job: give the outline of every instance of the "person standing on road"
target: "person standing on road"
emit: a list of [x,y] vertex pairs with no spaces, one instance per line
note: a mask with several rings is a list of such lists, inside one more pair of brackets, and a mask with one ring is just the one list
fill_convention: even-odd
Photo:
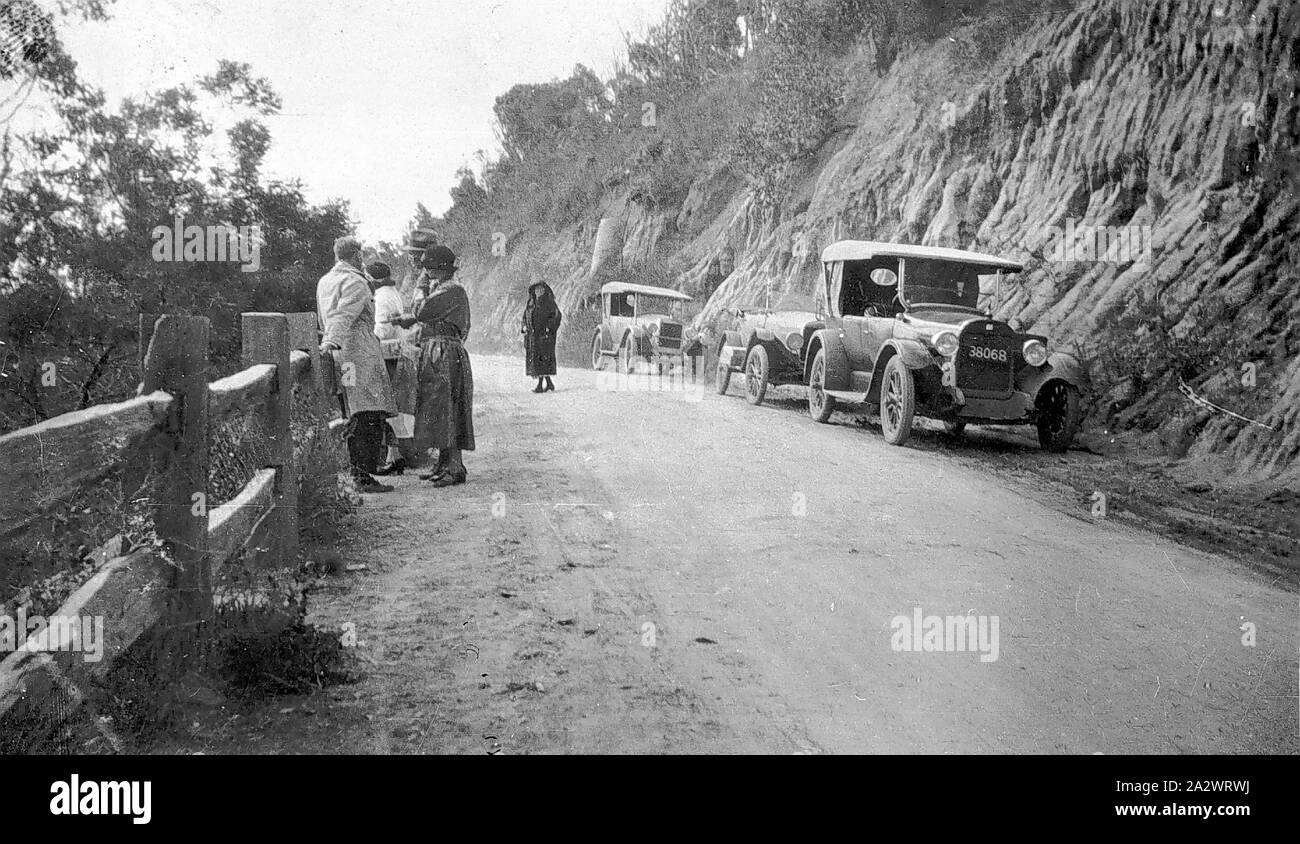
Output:
[[333,248],[337,263],[318,283],[316,294],[318,319],[322,332],[321,353],[334,359],[342,393],[344,414],[348,419],[346,438],[352,475],[362,493],[392,492],[393,487],[381,484],[372,476],[382,455],[385,420],[398,414],[378,338],[374,334],[374,304],[368,280],[362,271],[361,244],[356,238],[344,236],[336,240]]
[[392,323],[393,318],[403,316],[405,305],[388,265],[379,261],[366,266],[366,274],[370,277],[374,290],[375,314],[375,334],[380,341],[387,371],[393,390],[398,413],[385,424],[386,463],[374,473],[381,476],[400,475],[405,472],[406,462],[401,451],[402,442],[409,445],[414,436],[414,415],[416,395],[416,365],[418,361],[418,348],[408,341],[408,332]]
[[463,345],[470,328],[470,308],[467,294],[463,287],[452,280],[457,270],[455,254],[448,248],[440,245],[425,250],[421,263],[425,272],[420,283],[425,295],[413,317],[400,317],[393,322],[405,328],[420,324],[420,349],[415,427],[416,447],[422,453],[434,447],[439,453],[433,472],[419,476],[440,488],[466,483],[467,471],[463,461],[463,451],[475,449],[473,422],[473,379],[470,359]]
[[527,375],[538,380],[533,392],[540,393],[556,389],[550,377],[556,374],[556,344],[558,331],[562,317],[551,288],[545,282],[537,282],[530,287],[529,300],[522,319],[521,330],[524,336]]

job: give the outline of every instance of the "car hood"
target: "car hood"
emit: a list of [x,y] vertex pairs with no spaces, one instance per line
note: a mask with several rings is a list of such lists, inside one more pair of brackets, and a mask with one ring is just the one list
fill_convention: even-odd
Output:
[[934,307],[914,309],[898,317],[898,320],[920,332],[936,332],[946,328],[955,328],[968,321],[975,319],[989,319],[986,315],[980,312],[958,308],[938,306]]
[[801,332],[810,323],[818,321],[818,317],[813,312],[797,310],[747,312],[738,325],[765,328],[775,333]]
[[637,321],[640,323],[656,323],[660,324],[667,323],[676,323],[680,324],[683,322],[670,315],[648,313],[638,314]]

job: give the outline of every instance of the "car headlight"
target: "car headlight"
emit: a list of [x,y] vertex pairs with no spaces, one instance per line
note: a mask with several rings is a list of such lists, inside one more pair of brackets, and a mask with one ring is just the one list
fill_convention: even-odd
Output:
[[951,357],[957,353],[959,346],[959,341],[957,335],[951,331],[942,331],[935,334],[931,339],[932,346],[942,355]]
[[1027,364],[1031,366],[1042,366],[1048,360],[1048,350],[1045,344],[1038,340],[1029,340],[1022,346],[1022,354]]
[[791,332],[785,339],[785,344],[790,351],[796,354],[799,352],[803,344],[803,337],[801,333],[795,332]]

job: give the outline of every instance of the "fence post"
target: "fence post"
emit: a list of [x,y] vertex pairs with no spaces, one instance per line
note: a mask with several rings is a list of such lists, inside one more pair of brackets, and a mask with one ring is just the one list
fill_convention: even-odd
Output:
[[317,316],[315,312],[285,314],[289,324],[290,349],[305,352],[311,358],[310,377],[313,409],[318,408],[328,413],[331,408],[325,390],[323,379]]
[[204,317],[163,315],[153,327],[143,366],[143,386],[146,393],[162,389],[173,397],[164,452],[162,484],[155,514],[155,528],[178,567],[174,584],[174,607],[179,616],[175,621],[182,624],[208,620],[213,613],[211,571],[208,549],[208,508],[209,486],[208,412],[209,320]]
[[291,565],[296,561],[298,550],[298,478],[293,456],[292,418],[293,402],[293,379],[290,364],[290,345],[289,322],[283,313],[243,313],[241,317],[242,333],[242,364],[245,368],[261,364],[276,365],[275,385],[267,401],[266,429],[270,444],[269,468],[276,468],[274,527],[273,534],[276,538],[275,558],[282,565]]

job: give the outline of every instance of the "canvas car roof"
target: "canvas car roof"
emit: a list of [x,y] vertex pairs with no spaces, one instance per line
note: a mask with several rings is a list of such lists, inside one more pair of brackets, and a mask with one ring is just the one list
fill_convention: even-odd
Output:
[[1019,262],[986,254],[950,248],[869,241],[846,240],[831,244],[822,252],[822,262],[830,262],[852,260],[868,260],[877,256],[908,258],[921,258],[973,264],[1016,272],[1023,271],[1023,265]]
[[692,301],[692,297],[676,290],[645,285],[620,282],[608,282],[601,287],[601,294],[633,293],[685,301]]

